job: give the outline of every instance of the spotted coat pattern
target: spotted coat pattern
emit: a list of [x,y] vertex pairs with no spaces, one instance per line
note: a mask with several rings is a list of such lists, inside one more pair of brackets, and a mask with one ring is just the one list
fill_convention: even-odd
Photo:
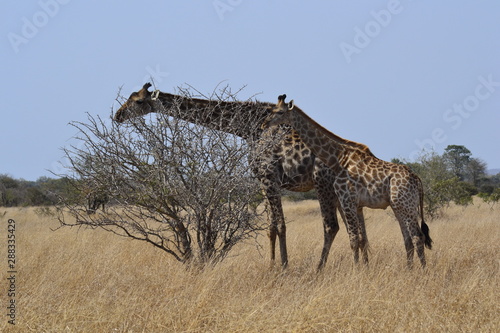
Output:
[[151,84],[146,83],[140,91],[132,93],[129,98],[115,113],[114,120],[120,123],[153,112],[167,113],[173,108],[177,108],[177,116],[187,121],[237,135],[245,139],[252,148],[253,171],[259,178],[266,200],[270,222],[269,233],[271,262],[275,261],[276,240],[278,239],[282,265],[287,266],[288,260],[286,240],[286,227],[281,198],[282,189],[300,192],[316,189],[323,218],[324,242],[318,267],[322,268],[325,264],[333,241],[339,229],[337,214],[338,203],[333,186],[335,176],[334,172],[316,157],[296,132],[285,126],[263,129],[262,124],[271,114],[276,104],[250,101],[244,102],[210,100],[184,97],[158,91],[150,92]]
[[[368,244],[362,208],[367,207],[384,209],[391,206],[399,223],[403,235],[407,256],[407,265],[411,268],[415,249],[423,268],[426,264],[424,245],[431,249],[432,240],[429,235],[429,229],[423,218],[423,188],[420,178],[406,166],[383,161],[374,156],[367,146],[341,138],[322,127],[291,102],[285,103],[286,95],[280,95],[272,115],[265,121],[264,128],[272,128],[278,125],[286,124],[292,127],[315,156],[324,162],[335,174],[333,186],[346,222],[351,246],[354,252],[355,260],[359,259],[359,251],[363,256],[363,261],[368,263]],[[420,216],[421,227],[418,222]]]

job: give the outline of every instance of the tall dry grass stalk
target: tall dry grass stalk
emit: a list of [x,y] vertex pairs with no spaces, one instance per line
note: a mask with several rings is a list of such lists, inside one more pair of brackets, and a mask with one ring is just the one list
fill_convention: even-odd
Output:
[[[477,204],[468,208],[450,207],[441,219],[429,223],[435,249],[427,251],[428,269],[407,270],[402,236],[396,220],[386,211],[366,210],[367,229],[371,247],[369,268],[354,266],[344,226],[336,237],[326,269],[319,273],[315,271],[322,245],[322,226],[317,201],[307,201],[299,203],[285,203],[285,213],[289,222],[288,227],[290,258],[289,269],[269,268],[268,260],[267,237],[260,237],[261,248],[252,243],[239,246],[225,262],[201,271],[189,270],[163,253],[146,244],[117,237],[99,230],[72,229],[50,230],[58,225],[51,217],[38,217],[32,209],[7,209],[1,225],[9,218],[17,220],[18,302],[17,325],[12,328],[4,315],[0,325],[0,331],[39,332],[401,332],[500,332],[499,270],[500,236],[500,208]],[[6,265],[2,265],[2,308],[5,309]],[[6,249],[6,237],[1,238],[1,248]]]

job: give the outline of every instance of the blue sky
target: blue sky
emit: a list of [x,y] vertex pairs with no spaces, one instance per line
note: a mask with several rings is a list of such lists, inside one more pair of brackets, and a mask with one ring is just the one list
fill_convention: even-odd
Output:
[[274,101],[284,92],[308,114],[331,131],[345,138],[367,144],[377,157],[388,160],[394,157],[411,160],[424,148],[439,153],[449,144],[465,145],[477,157],[485,161],[489,168],[500,168],[500,1],[425,1],[421,0],[359,1],[289,1],[267,0],[147,1],[41,0],[36,1],[4,1],[0,4],[1,30],[1,72],[0,173],[31,180],[63,171],[59,162],[64,162],[61,147],[71,144],[76,131],[68,122],[86,120],[86,113],[107,117],[117,105],[114,101],[120,86],[126,97],[153,76],[161,91],[172,92],[176,87],[188,84],[209,95],[221,81],[235,90],[247,86],[239,96],[244,99],[256,94],[261,101]]

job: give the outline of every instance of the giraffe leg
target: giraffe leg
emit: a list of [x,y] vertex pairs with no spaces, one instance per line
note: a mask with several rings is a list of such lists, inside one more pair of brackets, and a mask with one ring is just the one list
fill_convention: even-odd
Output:
[[412,231],[412,224],[418,223],[417,219],[412,217],[411,214],[406,213],[407,209],[393,206],[393,210],[398,221],[403,235],[406,252],[407,258],[407,265],[408,269],[413,269],[413,261],[414,253],[416,242],[413,240],[415,235]]
[[270,240],[270,247],[271,265],[273,265],[275,261],[276,240],[278,237],[279,241],[281,260],[282,267],[286,267],[288,263],[286,241],[286,229],[283,211],[282,207],[281,198],[278,191],[276,191],[269,189],[265,191],[267,199],[268,207],[268,216],[270,220],[270,226],[268,235]]
[[337,217],[337,211],[338,201],[330,181],[320,178],[316,179],[316,189],[318,194],[318,198],[323,219],[324,243],[318,267],[320,271],[326,264],[330,249],[335,237],[339,230],[338,218]]
[[287,250],[286,239],[286,227],[285,222],[283,217],[279,222],[278,225],[278,235],[279,239],[280,251],[282,267],[286,268],[288,264]]
[[357,213],[359,224],[359,247],[363,257],[363,263],[367,265],[368,265],[368,253],[369,247],[364,218],[362,207],[359,207]]
[[421,264],[422,268],[426,268],[426,261],[424,249],[425,237],[418,224],[418,218],[416,215],[408,218],[407,223],[408,228],[409,232],[409,236],[412,248],[411,257],[412,260],[410,261],[409,266],[411,269],[413,258],[413,250],[416,250],[418,256]]
[[[423,209],[421,184],[419,179],[415,176],[410,175],[399,180],[400,184],[391,183],[391,189],[395,189],[391,193],[391,206],[400,225],[403,234],[407,256],[407,265],[410,270],[413,266],[413,260],[415,249],[420,260],[422,267],[426,266],[424,247],[426,239],[426,233],[428,236],[428,228],[422,220],[422,225],[427,228],[425,235],[419,225],[419,218],[423,218],[421,209]],[[429,238],[428,245],[429,247],[431,242]]]
[[357,208],[350,202],[343,202],[341,205],[342,209],[344,212],[344,220],[349,237],[350,241],[350,245],[353,252],[354,258],[354,262],[357,263],[359,262],[360,238],[360,224],[358,218]]
[[412,270],[413,266],[414,248],[413,243],[411,239],[408,234],[405,237],[404,241],[406,250],[407,258],[407,268]]
[[424,238],[422,233],[422,236],[417,237],[417,239],[413,238],[415,247],[417,252],[417,254],[420,260],[422,268],[425,268],[426,266],[426,261],[424,249]]
[[418,220],[419,218],[417,214],[412,215],[414,216],[409,217],[408,222],[408,227],[413,247],[416,251],[420,261],[422,268],[426,268],[426,261],[424,249],[425,243],[426,238],[419,225]]
[[277,232],[277,227],[273,222],[271,219],[268,235],[270,242],[270,255],[271,265],[274,265],[275,259],[276,244]]

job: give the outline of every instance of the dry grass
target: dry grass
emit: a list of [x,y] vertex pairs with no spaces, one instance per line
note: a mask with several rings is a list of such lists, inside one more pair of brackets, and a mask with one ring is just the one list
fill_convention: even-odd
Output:
[[[0,331],[45,332],[357,332],[500,332],[500,315],[499,300],[500,206],[492,210],[486,205],[475,205],[464,209],[452,206],[440,220],[429,223],[435,248],[426,252],[429,266],[427,271],[405,269],[403,241],[397,223],[387,211],[366,210],[368,235],[371,242],[370,267],[354,267],[344,226],[334,242],[327,267],[319,274],[315,272],[322,244],[321,216],[316,202],[285,203],[285,213],[290,222],[288,226],[290,268],[283,272],[278,268],[268,269],[267,238],[261,236],[262,250],[252,243],[235,248],[234,255],[218,266],[201,271],[189,271],[166,255],[148,245],[119,238],[99,230],[65,229],[53,232],[49,229],[58,225],[50,217],[38,217],[32,209],[3,209],[8,212],[1,219],[4,226],[7,218],[16,219],[18,229],[18,324],[14,327],[8,325],[5,315],[0,323]],[[6,292],[2,291],[2,306],[4,310]],[[5,285],[5,267],[2,276],[2,290]],[[4,236],[0,248],[6,249]]]

